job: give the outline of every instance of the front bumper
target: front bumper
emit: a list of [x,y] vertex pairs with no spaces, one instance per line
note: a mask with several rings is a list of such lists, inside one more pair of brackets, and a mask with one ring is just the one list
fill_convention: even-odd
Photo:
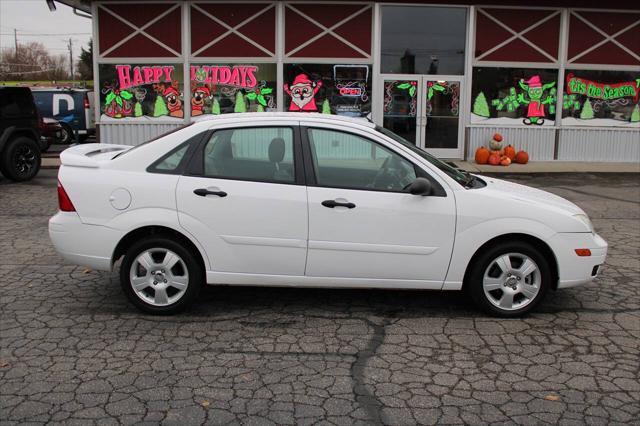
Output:
[[[556,255],[559,272],[558,288],[568,288],[586,284],[594,280],[602,270],[602,267],[605,262],[608,246],[607,242],[597,234],[593,233],[558,233],[548,241],[553,250]],[[585,247],[591,251],[591,256],[587,256],[581,257],[576,254],[575,249],[584,249]]]
[[60,211],[49,220],[49,234],[56,251],[62,255],[64,259],[71,263],[87,267],[96,270],[110,271],[112,267],[111,258],[117,244],[123,236],[120,231],[103,226],[83,224],[77,213]]

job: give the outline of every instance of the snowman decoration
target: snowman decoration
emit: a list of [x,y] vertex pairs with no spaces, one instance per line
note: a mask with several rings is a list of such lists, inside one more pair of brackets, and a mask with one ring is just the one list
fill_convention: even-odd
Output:
[[291,86],[287,84],[284,85],[284,90],[291,98],[291,103],[288,111],[300,111],[311,112],[318,111],[314,97],[322,86],[322,81],[318,81],[312,82],[306,74],[298,74],[295,78]]

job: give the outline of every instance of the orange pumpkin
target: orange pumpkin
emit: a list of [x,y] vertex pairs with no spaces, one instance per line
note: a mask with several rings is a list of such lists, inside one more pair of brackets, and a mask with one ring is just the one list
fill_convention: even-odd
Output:
[[496,133],[493,135],[493,139],[497,141],[497,142],[501,142],[503,139],[502,135],[498,133]]
[[478,164],[487,164],[490,154],[489,150],[486,147],[482,146],[476,150],[475,157],[475,162]]
[[513,146],[512,145],[508,145],[508,146],[504,148],[504,155],[506,156],[512,161],[514,160],[516,156],[516,152]]
[[488,163],[491,165],[499,165],[500,161],[500,157],[501,158],[499,154],[491,154],[488,159]]
[[500,157],[503,155],[501,150],[491,150],[490,153],[490,155],[496,155]]
[[500,165],[505,166],[507,166],[511,164],[511,160],[508,156],[504,155],[501,159],[500,161]]
[[519,163],[520,164],[525,164],[529,161],[529,157],[527,152],[523,151],[519,151],[516,155],[515,158],[515,162]]

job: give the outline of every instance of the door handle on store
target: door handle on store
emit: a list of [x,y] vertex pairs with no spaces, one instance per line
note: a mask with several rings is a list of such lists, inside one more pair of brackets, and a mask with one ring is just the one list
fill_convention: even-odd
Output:
[[330,208],[341,207],[345,207],[349,209],[353,209],[357,206],[353,203],[349,202],[339,202],[335,200],[326,200],[321,203],[321,204],[326,207]]
[[223,191],[211,191],[205,188],[199,188],[194,190],[194,194],[205,197],[208,195],[215,195],[219,197],[226,197],[227,193]]

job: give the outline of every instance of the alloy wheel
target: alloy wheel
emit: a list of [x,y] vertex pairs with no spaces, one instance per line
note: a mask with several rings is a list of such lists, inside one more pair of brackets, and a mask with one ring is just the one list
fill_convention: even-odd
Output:
[[31,170],[36,167],[37,163],[37,157],[35,153],[31,147],[25,144],[19,146],[16,150],[14,155],[14,159],[15,169],[18,174],[22,175],[26,175],[30,174]]
[[521,253],[507,253],[499,256],[490,263],[483,276],[483,290],[488,301],[499,309],[511,311],[523,308],[531,303],[539,293],[541,288],[541,273],[539,267],[532,258]]
[[173,304],[183,297],[189,284],[189,276],[186,264],[182,258],[172,251],[162,248],[152,248],[144,251],[137,256],[130,267],[130,284],[136,295],[147,304],[160,307]]

